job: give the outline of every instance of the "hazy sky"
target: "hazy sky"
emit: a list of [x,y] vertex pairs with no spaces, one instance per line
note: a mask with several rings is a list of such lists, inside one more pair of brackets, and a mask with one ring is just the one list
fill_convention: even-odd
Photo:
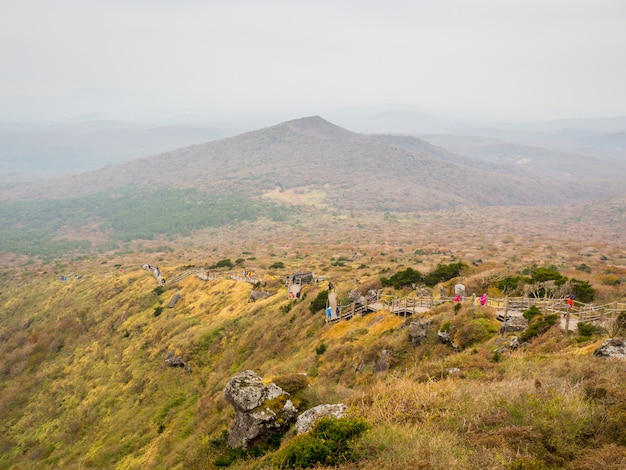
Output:
[[80,98],[83,89],[105,89],[105,94],[125,93],[127,106],[144,106],[185,112],[206,110],[242,112],[277,110],[314,115],[321,109],[389,103],[412,104],[427,112],[470,112],[502,117],[539,118],[596,117],[626,115],[626,1],[622,0],[283,0],[0,0],[0,96],[71,95]]

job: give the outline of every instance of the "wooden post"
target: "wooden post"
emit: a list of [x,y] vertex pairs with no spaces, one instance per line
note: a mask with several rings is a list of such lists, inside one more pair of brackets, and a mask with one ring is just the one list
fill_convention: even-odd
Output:
[[566,318],[566,322],[565,326],[566,330],[566,334],[569,335],[569,331],[570,313],[570,308],[569,303],[567,307]]

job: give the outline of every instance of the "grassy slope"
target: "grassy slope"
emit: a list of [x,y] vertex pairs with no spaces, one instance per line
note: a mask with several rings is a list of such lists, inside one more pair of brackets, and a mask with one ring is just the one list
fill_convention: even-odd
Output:
[[[307,300],[290,308],[284,292],[263,301],[249,302],[250,285],[228,280],[205,282],[189,277],[179,285],[184,300],[155,318],[154,307],[168,302],[174,290],[155,294],[156,283],[148,272],[138,269],[121,272],[94,268],[94,272],[62,282],[51,276],[40,277],[3,300],[2,335],[2,384],[0,390],[2,427],[0,466],[37,464],[38,468],[207,468],[216,452],[208,443],[228,425],[234,413],[221,394],[227,380],[235,372],[252,368],[267,378],[308,370],[312,387],[303,398],[310,406],[322,402],[344,401],[375,425],[364,439],[362,467],[395,468],[504,468],[520,457],[562,466],[590,454],[590,449],[622,459],[623,448],[606,447],[612,443],[626,445],[626,397],[620,385],[626,377],[622,362],[590,358],[595,343],[577,343],[554,331],[528,351],[512,354],[499,363],[492,360],[495,338],[455,355],[431,335],[424,346],[409,348],[403,320],[388,314],[372,315],[326,327],[321,314],[310,315]],[[372,365],[383,348],[395,352],[391,371],[385,375],[375,374]],[[192,375],[163,364],[169,350],[190,362]],[[445,307],[434,319],[437,324],[452,314]],[[321,286],[309,286],[306,290],[310,299]],[[319,356],[314,349],[324,343],[328,349]],[[461,369],[459,376],[446,372],[455,366]],[[459,315],[475,315],[467,306]]]
[[[135,253],[102,255],[92,259],[55,260],[54,265],[30,264],[17,257],[4,257],[0,300],[0,468],[208,468],[223,451],[215,438],[228,427],[234,413],[221,394],[228,379],[239,370],[253,369],[269,380],[284,374],[308,372],[311,387],[298,399],[307,405],[343,401],[374,425],[362,441],[361,468],[543,468],[550,466],[621,468],[626,440],[626,401],[623,362],[594,359],[590,354],[602,338],[580,343],[554,329],[526,350],[494,359],[497,335],[456,354],[439,343],[434,330],[423,347],[411,348],[402,319],[387,314],[371,315],[334,325],[324,325],[322,313],[311,315],[307,305],[325,285],[307,286],[305,302],[291,306],[279,281],[287,272],[311,269],[332,279],[344,296],[358,274],[363,286],[375,286],[378,277],[412,265],[424,271],[453,258],[477,261],[465,284],[478,286],[494,270],[507,270],[543,259],[578,275],[573,268],[583,262],[593,265],[592,279],[625,258],[620,238],[607,229],[588,230],[587,225],[556,218],[540,223],[514,216],[485,219],[490,214],[471,211],[453,217],[437,213],[420,215],[414,220],[332,216],[280,226],[267,222],[213,230],[194,240],[176,240],[174,252],[148,254],[138,246]],[[179,285],[183,301],[155,317],[155,307],[166,306],[175,291],[170,289],[157,296],[155,279],[139,267],[148,255],[157,258],[167,278],[186,263],[211,264],[221,258],[246,257],[246,267],[255,270],[278,295],[256,302],[249,301],[250,285],[227,280],[206,282],[189,277]],[[182,356],[192,367],[191,376],[163,364],[168,350]],[[383,348],[393,351],[392,368],[387,374],[375,374],[373,364]],[[604,286],[604,298],[623,298],[623,286]],[[435,326],[452,317],[451,305],[434,313]],[[233,468],[268,467],[268,460],[234,463]],[[603,234],[601,243],[585,239],[578,232]],[[285,270],[267,269],[277,259],[285,262]],[[459,316],[472,319],[475,313],[465,307]],[[327,349],[322,355],[315,352],[323,343]],[[460,374],[448,374],[449,368],[460,368]],[[346,258],[345,267],[334,262]]]

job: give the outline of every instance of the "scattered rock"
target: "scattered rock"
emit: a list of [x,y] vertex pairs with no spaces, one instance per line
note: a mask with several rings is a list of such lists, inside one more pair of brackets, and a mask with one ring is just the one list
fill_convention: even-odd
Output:
[[295,427],[298,435],[310,431],[316,421],[323,417],[344,418],[347,408],[345,404],[322,404],[324,405],[319,405],[304,412],[296,419]]
[[515,350],[520,348],[529,346],[530,344],[527,342],[520,342],[519,338],[515,335],[511,340],[508,346],[509,348],[510,349]]
[[271,292],[259,290],[252,290],[250,295],[251,295],[252,300],[254,300],[254,301],[270,297],[273,295]]
[[500,330],[500,334],[524,331],[528,326],[528,320],[521,316],[509,316],[506,321],[502,323]]
[[255,442],[264,440],[276,433],[285,430],[296,418],[297,410],[290,399],[290,395],[272,382],[267,386],[263,383],[263,379],[253,371],[249,370],[235,376],[228,382],[224,391],[225,399],[235,408],[236,414],[229,432],[228,442],[231,447],[247,447]]
[[426,337],[428,333],[430,327],[432,323],[432,320],[425,320],[421,321],[419,320],[417,321],[411,321],[409,327],[409,338],[413,346],[419,346]]
[[626,359],[626,345],[623,338],[610,338],[606,340],[594,351],[593,356],[600,357],[615,357],[617,358]]
[[392,356],[390,350],[383,349],[374,363],[374,373],[386,373],[389,369]]
[[181,356],[175,356],[173,352],[169,351],[167,355],[165,360],[165,364],[172,367],[182,367],[189,374],[191,370],[190,366],[183,360]]
[[527,342],[520,342],[519,338],[517,336],[513,336],[515,337],[512,337],[508,344],[502,346],[497,349],[496,350],[497,353],[502,353],[506,352],[510,350],[516,350],[520,348],[529,346],[530,344]]
[[361,295],[359,291],[357,290],[350,290],[348,294],[348,298],[351,302],[355,302],[361,304],[365,303],[365,297]]
[[445,331],[439,330],[438,333],[438,338],[439,336],[441,342],[445,344],[449,344],[454,349],[459,352],[461,349],[454,341],[452,337],[452,335],[450,331]]
[[368,301],[371,302],[376,301],[379,295],[379,291],[375,290],[368,290],[366,296]]
[[179,292],[176,292],[169,301],[168,308],[173,308],[181,297],[181,296]]

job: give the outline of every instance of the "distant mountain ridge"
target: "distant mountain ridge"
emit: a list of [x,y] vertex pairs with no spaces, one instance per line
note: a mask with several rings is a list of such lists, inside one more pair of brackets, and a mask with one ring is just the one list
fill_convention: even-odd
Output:
[[275,189],[316,188],[327,193],[327,203],[345,209],[412,210],[446,208],[459,206],[558,204],[606,194],[603,189],[568,177],[547,181],[508,174],[499,170],[497,165],[454,154],[415,137],[359,134],[335,125],[318,116],[313,116],[289,121],[269,127],[228,138],[105,167],[100,170],[32,185],[12,185],[0,189],[4,201],[75,196],[133,186],[191,188],[214,194],[238,192],[257,197]]

